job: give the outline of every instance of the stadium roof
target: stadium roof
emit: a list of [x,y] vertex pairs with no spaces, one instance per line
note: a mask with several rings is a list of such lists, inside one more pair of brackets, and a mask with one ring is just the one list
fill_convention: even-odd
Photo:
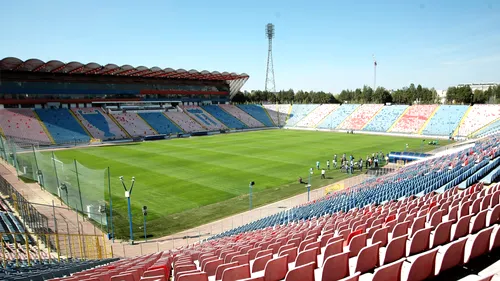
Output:
[[240,74],[214,71],[211,72],[204,70],[203,71],[178,69],[167,68],[163,69],[156,67],[149,68],[144,66],[134,67],[130,65],[124,65],[120,66],[113,64],[100,65],[96,63],[90,63],[84,64],[76,61],[66,63],[56,60],[45,62],[38,59],[29,59],[25,61],[12,57],[8,57],[0,60],[0,70],[8,71],[21,72],[63,73],[71,75],[87,75],[135,77],[150,78],[180,79],[195,80],[203,80],[226,81],[230,87],[230,94],[233,95],[237,93],[248,79],[249,75],[244,73]]

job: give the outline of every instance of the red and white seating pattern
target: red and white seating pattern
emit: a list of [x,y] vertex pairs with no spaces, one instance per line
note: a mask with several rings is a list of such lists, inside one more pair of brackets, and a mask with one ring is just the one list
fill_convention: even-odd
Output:
[[166,253],[156,253],[152,255],[142,256],[129,259],[124,259],[99,267],[75,273],[70,276],[63,278],[57,278],[49,279],[52,281],[133,281],[138,281],[142,280],[147,281],[169,281],[170,279],[171,266],[173,259],[171,255]]
[[297,123],[295,127],[302,127],[313,128],[317,126],[322,120],[332,112],[340,107],[340,105],[338,104],[322,104],[316,108],[304,118]]
[[34,111],[31,109],[0,109],[0,127],[2,128],[3,132],[6,137],[10,137],[22,139],[28,141],[38,142],[46,144],[50,144],[51,140],[44,131],[40,122],[36,117]]
[[205,131],[205,129],[198,123],[185,113],[183,112],[166,112],[165,115],[178,125],[180,126],[183,131],[188,133]]
[[478,130],[497,119],[500,118],[500,105],[482,104],[475,104],[472,108],[465,119],[460,126],[457,133],[460,136],[467,136],[472,133]]
[[384,105],[382,104],[363,104],[346,119],[337,129],[356,130],[361,130],[371,119]]
[[122,139],[127,138],[126,134],[122,131],[108,115],[100,108],[72,108],[72,110],[75,115],[80,121],[83,125],[90,133],[93,137],[98,139],[105,140],[109,138],[105,136],[105,132],[93,125],[85,118],[84,118],[80,112],[87,113],[92,114],[90,113],[99,112],[96,114],[101,114],[106,121],[109,128],[109,132],[115,136],[114,139]]
[[265,127],[265,125],[238,107],[228,104],[221,104],[218,106],[224,110],[235,117],[246,125],[251,128]]
[[136,114],[138,113],[130,112],[120,113],[112,113],[114,118],[118,121],[123,128],[133,137],[140,136],[152,135],[156,135],[155,131],[141,118]]
[[427,120],[431,117],[431,115],[439,105],[412,105],[409,109],[397,122],[392,129],[391,132],[404,133],[418,133]]
[[[192,118],[196,120],[203,126],[209,130],[220,130],[228,128],[216,118],[214,117],[203,109],[201,107],[193,105],[188,105],[190,106],[183,106],[181,107],[185,110],[183,111]],[[191,113],[186,109],[193,109],[203,113],[201,114],[195,114]],[[203,118],[208,118],[209,120],[205,119]]]
[[[387,203],[379,206],[374,205],[287,225],[267,228],[190,246],[174,253],[174,280],[208,280],[246,280],[283,280],[293,281],[362,280],[422,280],[436,276],[453,267],[462,265],[499,247],[500,241],[500,184],[486,189],[481,184],[477,184],[461,192],[456,187],[438,195],[431,193],[419,198],[410,197],[400,201]],[[192,275],[194,279],[184,279]]]
[[279,105],[273,104],[266,104],[262,106],[267,110],[267,111],[274,123],[279,126],[283,126],[286,124],[286,120],[291,108],[291,104],[277,104]]

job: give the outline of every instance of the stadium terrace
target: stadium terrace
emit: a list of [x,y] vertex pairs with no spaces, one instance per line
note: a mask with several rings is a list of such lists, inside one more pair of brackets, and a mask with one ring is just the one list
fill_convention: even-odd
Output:
[[210,281],[263,280],[267,281],[402,280],[493,280],[500,272],[496,262],[500,256],[500,104],[452,105],[428,104],[235,104],[230,101],[250,77],[243,74],[123,65],[51,61],[4,58],[0,63],[0,280],[107,281]]

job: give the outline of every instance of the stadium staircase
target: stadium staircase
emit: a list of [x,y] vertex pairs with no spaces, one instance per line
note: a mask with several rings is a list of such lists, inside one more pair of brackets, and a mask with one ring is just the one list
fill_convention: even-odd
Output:
[[132,137],[125,129],[116,119],[113,115],[114,114],[108,113],[107,114],[107,115],[120,129],[121,130],[125,133],[128,138],[132,138]]
[[34,110],[33,109],[33,113],[36,118],[38,121],[42,129],[50,140],[52,144],[55,144],[55,142],[52,136],[48,130],[44,123],[40,118],[36,111]]
[[437,106],[431,114],[427,119],[422,126],[418,131],[418,134],[421,135],[424,130],[427,126],[431,120],[438,111],[440,107],[441,106]]
[[280,125],[278,124],[276,124],[276,123],[271,116],[268,111],[267,108],[263,107],[264,111],[273,124],[273,127],[276,127]]
[[335,129],[339,129],[343,127],[344,123],[349,120],[350,116],[351,116],[356,112],[363,106],[361,105],[360,105],[357,107],[344,118],[340,124],[339,123]]
[[242,122],[248,127],[251,128],[255,128],[264,127],[265,125],[257,119],[239,107],[233,105],[227,104],[220,104],[219,107]]
[[92,134],[91,134],[81,121],[76,115],[73,111],[68,109],[68,110],[73,117],[83,129],[89,137],[89,138],[93,138]]
[[206,105],[201,107],[203,108],[203,109],[216,118],[226,126],[229,128],[234,129],[242,129],[247,128],[247,125],[245,124],[240,120],[234,116],[230,114],[217,105]]
[[470,134],[471,136],[475,136],[476,135],[483,130],[492,125],[495,123],[500,121],[500,118],[497,119],[492,121],[485,125],[479,129]]
[[83,127],[79,121],[72,113],[69,109],[59,108],[61,109],[35,109],[35,111],[43,122],[52,136],[54,140],[57,144],[61,144],[77,142],[89,142],[91,138],[87,130]]
[[363,130],[369,123],[373,121],[376,116],[383,110],[385,105],[384,105],[382,106],[381,106],[377,112],[366,122],[360,130]]
[[459,124],[455,130],[452,136],[455,137],[459,133],[459,129],[462,125],[471,111],[473,107],[471,106],[470,106],[462,117],[459,123]]
[[318,120],[321,122],[325,117],[329,115],[335,110],[337,110],[340,105],[336,104],[321,104],[304,118],[298,122],[295,126],[297,127],[301,127],[314,128],[319,124]]
[[159,134],[163,134],[167,135],[181,133],[183,132],[178,126],[164,115],[163,112],[143,112],[137,114],[151,127]]
[[265,126],[268,127],[273,127],[274,125],[273,121],[267,113],[267,112],[261,105],[249,104],[247,105],[237,105],[236,107],[242,110],[257,120]]
[[405,116],[408,111],[410,110],[411,106],[408,106],[405,110],[396,120],[387,131],[387,132],[391,132],[396,125],[397,124],[398,124],[401,119],[402,119],[404,115]]
[[173,120],[168,116],[167,116],[166,112],[162,112],[163,117],[164,116],[182,132],[185,133],[186,131]]
[[157,135],[159,134],[157,130],[142,117],[141,114],[137,113],[138,118],[140,118],[153,132]]

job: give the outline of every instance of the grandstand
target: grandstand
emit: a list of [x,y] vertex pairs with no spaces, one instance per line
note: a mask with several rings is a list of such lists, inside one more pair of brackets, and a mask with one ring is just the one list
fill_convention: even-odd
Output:
[[339,108],[328,115],[317,126],[317,128],[326,129],[335,129],[349,116],[361,105],[357,104],[344,104],[339,107]]
[[383,106],[382,104],[363,104],[347,118],[338,128],[340,129],[357,130],[361,130],[365,125]]
[[[500,105],[412,105],[350,104],[230,105],[230,96],[238,92],[247,75],[124,66],[16,60],[8,57],[0,61],[2,80],[0,94],[7,94],[0,99],[0,210],[1,280],[107,281],[274,280],[302,281],[353,280],[420,280],[433,278],[453,281],[472,273],[468,280],[486,278],[499,272],[494,263],[500,258],[500,186],[497,182],[500,175]],[[160,249],[160,242],[139,243],[133,258],[126,258],[124,242],[111,240],[107,212],[107,201],[114,195],[105,196],[105,186],[111,190],[109,167],[106,179],[104,169],[86,167],[73,158],[71,164],[50,151],[46,153],[38,148],[89,143],[93,138],[108,142],[152,137],[167,138],[225,133],[229,131],[278,127],[332,130],[349,130],[412,135],[486,137],[455,144],[430,157],[396,168],[392,172],[340,188],[305,204],[281,207],[257,219],[238,217],[242,224],[222,224],[221,230],[171,238],[168,250]],[[304,135],[287,136],[293,141],[284,146],[285,134],[267,138],[257,135],[258,144],[230,153],[229,146],[241,147],[242,143],[213,137],[156,142],[155,151],[165,150],[164,143],[172,144],[167,150],[166,161],[175,162],[176,169],[166,170],[158,156],[148,169],[141,169],[143,177],[167,178],[173,181],[181,180],[180,170],[189,171],[188,185],[176,188],[176,200],[197,212],[212,197],[234,197],[238,205],[246,205],[250,196],[235,187],[224,189],[222,185],[236,185],[237,177],[257,176],[249,160],[262,157],[268,170],[264,178],[271,182],[287,173],[289,166],[309,167],[301,161],[311,152],[298,150],[290,144],[305,141]],[[210,180],[217,183],[216,189],[200,178],[191,166],[206,157],[213,166],[217,165],[199,151],[213,151],[226,162],[219,166],[230,175],[225,178],[212,166]],[[119,162],[146,161],[144,146],[134,146],[121,150]],[[157,189],[147,186],[148,203],[165,201],[160,190],[175,190],[158,180]],[[266,142],[276,144],[275,150],[297,157],[278,162],[273,152],[262,147]],[[92,157],[92,161],[110,162],[106,156],[87,148],[73,151]],[[243,155],[248,163],[234,168],[228,160],[232,153]],[[308,131],[299,132],[328,135],[327,145],[335,147],[334,139],[341,135]],[[215,211],[221,212],[230,205],[215,200]],[[175,224],[187,218],[186,213],[173,213]],[[348,142],[359,142],[363,137],[342,134]],[[123,212],[115,216],[121,226],[126,224]],[[313,150],[320,143],[315,135],[309,141]],[[290,130],[251,132],[244,135],[273,132],[298,132]],[[202,186],[208,193],[197,194],[193,185]],[[43,196],[52,200],[52,206],[38,202]],[[195,151],[195,140],[209,140]],[[166,220],[156,209],[150,215]],[[187,245],[175,246],[176,239],[185,240]],[[123,249],[122,260],[109,255],[121,256],[116,249]],[[121,197],[114,208],[125,206]],[[334,149],[323,152],[329,160]],[[342,143],[343,149],[349,153],[349,143]],[[188,150],[187,160],[178,156]],[[78,234],[69,230],[77,224]],[[278,194],[278,187],[272,186],[270,190]],[[475,269],[464,274],[463,267]],[[137,205],[132,205],[136,217]],[[30,148],[20,144],[34,144]],[[140,169],[131,162],[132,169]]]
[[390,128],[398,119],[409,107],[406,105],[388,105],[390,106],[385,106],[370,120],[367,123],[362,129],[365,131],[382,132],[387,132]]
[[389,130],[389,132],[406,133],[415,134],[419,132],[422,127],[431,116],[435,112],[439,105],[414,105],[409,107],[407,111],[403,114]]

